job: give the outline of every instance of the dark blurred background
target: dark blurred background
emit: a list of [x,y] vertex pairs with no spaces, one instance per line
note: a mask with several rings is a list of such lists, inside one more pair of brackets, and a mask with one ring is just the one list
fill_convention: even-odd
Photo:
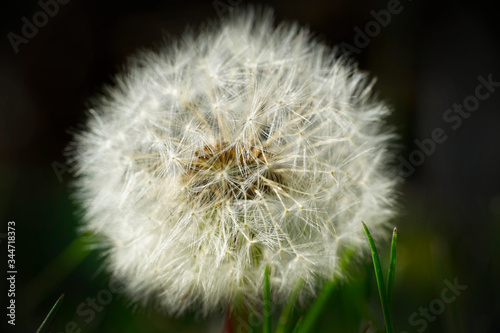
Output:
[[[362,68],[378,78],[376,90],[395,110],[389,121],[397,127],[400,134],[401,153],[397,163],[402,163],[401,215],[392,222],[399,229],[398,258],[393,307],[396,332],[500,332],[499,282],[500,216],[500,89],[494,82],[500,82],[499,16],[494,4],[486,1],[434,1],[402,0],[397,7],[394,1],[337,0],[323,1],[267,1],[274,9],[278,21],[296,21],[307,26],[329,45],[343,45]],[[153,309],[136,307],[116,293],[108,300],[109,279],[102,269],[102,259],[98,253],[84,251],[85,245],[78,239],[76,206],[70,199],[72,177],[67,171],[63,151],[71,137],[68,131],[83,122],[86,102],[121,69],[128,56],[143,48],[154,48],[162,42],[177,38],[187,26],[196,26],[208,19],[215,20],[232,8],[247,5],[245,0],[189,1],[134,1],[61,0],[53,17],[40,15],[44,6],[35,0],[19,0],[2,3],[1,15],[2,41],[0,45],[0,248],[7,255],[6,243],[7,221],[16,221],[16,327],[7,325],[6,255],[1,254],[2,332],[34,332],[61,293],[65,293],[65,300],[49,332],[221,332],[222,314],[201,320],[192,313],[178,319],[162,315]],[[353,268],[353,279],[338,287],[318,327],[318,332],[359,332],[372,320],[372,332],[379,331],[383,321],[371,262]],[[97,298],[107,304],[89,311],[88,298]],[[388,258],[388,244],[379,244],[384,264]],[[442,128],[439,143],[429,143],[434,131]],[[39,23],[38,32],[24,28],[26,21]],[[488,96],[481,100],[475,99],[476,89],[482,81],[480,93]],[[446,111],[466,102],[467,111]],[[454,294],[450,293],[450,284],[465,286]],[[393,10],[389,23],[380,11]],[[487,88],[480,77],[493,82]],[[415,140],[425,143],[421,149]]]

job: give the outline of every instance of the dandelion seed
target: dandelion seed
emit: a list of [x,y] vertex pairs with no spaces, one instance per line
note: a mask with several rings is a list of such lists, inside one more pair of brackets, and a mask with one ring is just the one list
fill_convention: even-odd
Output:
[[234,13],[219,25],[195,36],[188,34],[179,43],[156,52],[145,52],[132,59],[125,74],[118,77],[116,86],[109,88],[91,111],[86,129],[76,135],[70,156],[79,177],[76,183],[86,214],[84,228],[102,236],[102,245],[107,247],[110,272],[125,281],[130,295],[136,301],[157,297],[168,311],[176,314],[199,305],[205,314],[243,297],[251,304],[258,304],[263,288],[263,271],[269,266],[274,300],[288,298],[300,278],[304,280],[302,300],[310,299],[324,281],[339,273],[338,262],[346,248],[361,248],[365,238],[359,220],[369,221],[372,233],[376,235],[393,214],[392,204],[395,181],[386,171],[388,145],[393,136],[383,130],[387,107],[370,96],[371,83],[367,76],[323,44],[311,38],[309,32],[293,24],[274,26],[271,12]]

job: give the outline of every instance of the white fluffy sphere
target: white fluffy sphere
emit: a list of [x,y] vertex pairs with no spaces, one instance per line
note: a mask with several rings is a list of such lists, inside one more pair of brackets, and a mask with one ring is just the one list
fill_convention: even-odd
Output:
[[198,34],[187,34],[177,43],[157,52],[145,52],[136,56],[90,112],[86,129],[76,135],[71,157],[78,175],[76,186],[86,214],[84,228],[99,235],[107,252],[110,271],[125,282],[132,298],[142,301],[154,295],[173,314],[197,306],[208,312],[242,298],[253,304],[262,296],[264,268],[270,266],[273,300],[287,298],[300,278],[304,280],[304,299],[314,294],[325,280],[339,273],[339,260],[346,248],[360,250],[366,241],[361,225],[363,219],[375,235],[384,230],[383,225],[393,214],[394,179],[387,173],[388,147],[394,135],[384,129],[383,119],[389,112],[385,105],[371,97],[372,81],[326,46],[311,38],[310,33],[294,24],[273,25],[272,14],[251,12],[237,14]]

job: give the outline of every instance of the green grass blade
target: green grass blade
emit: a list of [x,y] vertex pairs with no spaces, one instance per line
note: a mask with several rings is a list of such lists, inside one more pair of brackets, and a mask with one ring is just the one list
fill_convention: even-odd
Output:
[[[303,333],[314,332],[316,322],[322,313],[332,294],[335,289],[336,283],[334,276],[332,281],[328,281],[323,288],[317,298],[304,317],[301,324],[300,328],[300,332]],[[344,271],[350,262],[355,253],[354,249],[347,249],[340,263],[340,271]]]
[[296,325],[293,331],[293,333],[297,333],[300,332],[301,324],[302,324],[303,316],[301,316],[298,320]]
[[50,323],[57,312],[64,298],[64,294],[62,294],[58,299],[51,309],[42,323],[36,332],[37,333],[43,333],[41,332],[47,331],[46,330],[50,324]]
[[367,227],[363,221],[362,223],[369,242],[372,253],[372,257],[375,271],[376,278],[380,296],[384,318],[386,326],[386,333],[393,333],[393,326],[390,312],[387,300],[387,294],[385,288],[384,280],[379,258],[373,239]]
[[271,333],[271,300],[270,293],[269,268],[267,265],[265,269],[264,284],[264,293],[263,316],[263,333]]
[[317,298],[303,319],[301,324],[300,331],[301,333],[305,333],[314,332],[315,325],[317,320],[320,316],[322,314],[323,310],[335,288],[335,281],[328,281],[323,288],[319,294]]
[[393,231],[393,234],[391,246],[390,261],[388,273],[387,288],[387,300],[390,311],[392,308],[392,295],[394,283],[395,269],[396,259],[396,255],[397,233],[397,228],[395,227]]
[[41,273],[26,286],[21,296],[22,304],[25,304],[24,308],[24,312],[27,318],[35,308],[62,283],[62,282],[91,252],[88,246],[88,239],[92,236],[89,234],[83,234],[78,237],[63,250],[52,262],[45,266]]
[[288,324],[288,322],[294,306],[299,294],[302,287],[304,281],[301,278],[295,287],[295,288],[292,294],[288,300],[281,314],[278,322],[278,326],[275,332],[276,333],[283,333],[287,332]]

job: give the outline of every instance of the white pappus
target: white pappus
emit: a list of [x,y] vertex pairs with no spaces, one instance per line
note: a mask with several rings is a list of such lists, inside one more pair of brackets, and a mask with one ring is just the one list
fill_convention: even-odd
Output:
[[178,314],[197,306],[205,313],[243,299],[249,304],[258,305],[262,295],[265,266],[270,266],[273,301],[278,302],[288,297],[300,279],[304,280],[301,301],[310,300],[324,281],[340,274],[339,261],[347,248],[366,254],[366,239],[360,222],[364,220],[375,236],[386,230],[384,226],[393,213],[395,180],[386,169],[392,155],[389,148],[394,136],[383,122],[390,109],[371,95],[373,82],[353,64],[311,36],[309,31],[294,24],[274,25],[272,12],[245,10],[206,28],[197,34],[187,32],[180,41],[158,51],[142,52],[130,61],[125,72],[116,78],[116,85],[108,87],[90,111],[86,127],[76,135],[70,150],[70,160],[78,177],[75,183],[85,214],[83,228],[101,236],[99,246],[106,248],[110,272],[124,281],[132,298],[142,302],[154,296],[169,312]]

